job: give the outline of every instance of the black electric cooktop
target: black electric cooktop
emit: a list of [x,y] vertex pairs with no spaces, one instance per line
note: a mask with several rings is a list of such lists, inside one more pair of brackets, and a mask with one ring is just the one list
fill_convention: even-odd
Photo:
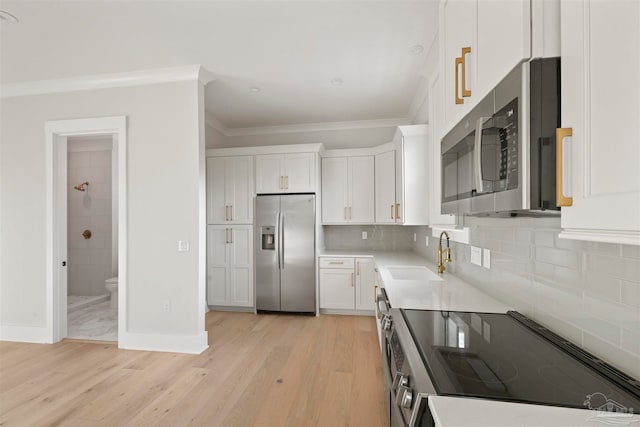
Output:
[[401,310],[438,394],[487,398],[509,401],[622,412],[640,412],[640,383],[618,371],[518,313],[498,314],[412,310]]

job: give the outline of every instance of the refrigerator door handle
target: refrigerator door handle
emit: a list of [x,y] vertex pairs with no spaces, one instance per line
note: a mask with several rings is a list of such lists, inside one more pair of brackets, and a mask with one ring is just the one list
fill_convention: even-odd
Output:
[[281,263],[281,267],[284,271],[285,265],[285,240],[284,219],[284,215],[280,213],[280,231],[281,235],[280,239],[281,255],[282,262]]
[[277,215],[275,235],[275,246],[276,254],[278,269],[281,269],[280,250],[280,212],[278,212]]

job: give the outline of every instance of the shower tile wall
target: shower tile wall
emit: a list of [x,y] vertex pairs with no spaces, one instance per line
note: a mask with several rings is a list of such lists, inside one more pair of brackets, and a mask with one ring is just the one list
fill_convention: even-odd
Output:
[[[470,264],[470,245],[455,243],[451,246],[453,262],[446,268],[465,280],[598,356],[636,378],[640,378],[640,247],[559,239],[560,222],[558,218],[537,219],[531,218],[496,219],[492,218],[465,218],[465,225],[470,227],[471,245],[491,249],[491,270]],[[428,227],[413,227],[419,238],[413,249],[433,262],[437,260],[438,239],[430,237],[430,247],[424,247],[425,235],[432,233]]]
[[[93,151],[69,152],[68,157],[68,269],[69,295],[99,295],[108,293],[104,287],[105,280],[112,276],[112,249],[111,230],[112,226],[111,193],[111,151]],[[86,181],[90,183],[86,192],[77,191],[73,187]],[[91,239],[86,239],[81,235],[86,228],[92,232]]]

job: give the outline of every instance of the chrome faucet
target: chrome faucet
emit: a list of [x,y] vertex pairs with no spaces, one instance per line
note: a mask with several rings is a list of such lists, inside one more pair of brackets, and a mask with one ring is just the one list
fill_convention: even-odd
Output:
[[445,268],[442,257],[442,236],[445,235],[446,237],[446,245],[447,243],[445,262],[452,262],[451,258],[449,240],[450,239],[448,233],[444,230],[440,235],[438,249],[438,273],[441,274],[445,272]]

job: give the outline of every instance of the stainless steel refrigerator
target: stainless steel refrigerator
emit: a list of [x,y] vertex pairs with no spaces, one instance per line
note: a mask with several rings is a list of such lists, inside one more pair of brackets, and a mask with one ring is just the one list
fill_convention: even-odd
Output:
[[316,313],[315,268],[315,194],[293,194],[291,195],[260,195],[256,197],[256,305],[258,311]]

